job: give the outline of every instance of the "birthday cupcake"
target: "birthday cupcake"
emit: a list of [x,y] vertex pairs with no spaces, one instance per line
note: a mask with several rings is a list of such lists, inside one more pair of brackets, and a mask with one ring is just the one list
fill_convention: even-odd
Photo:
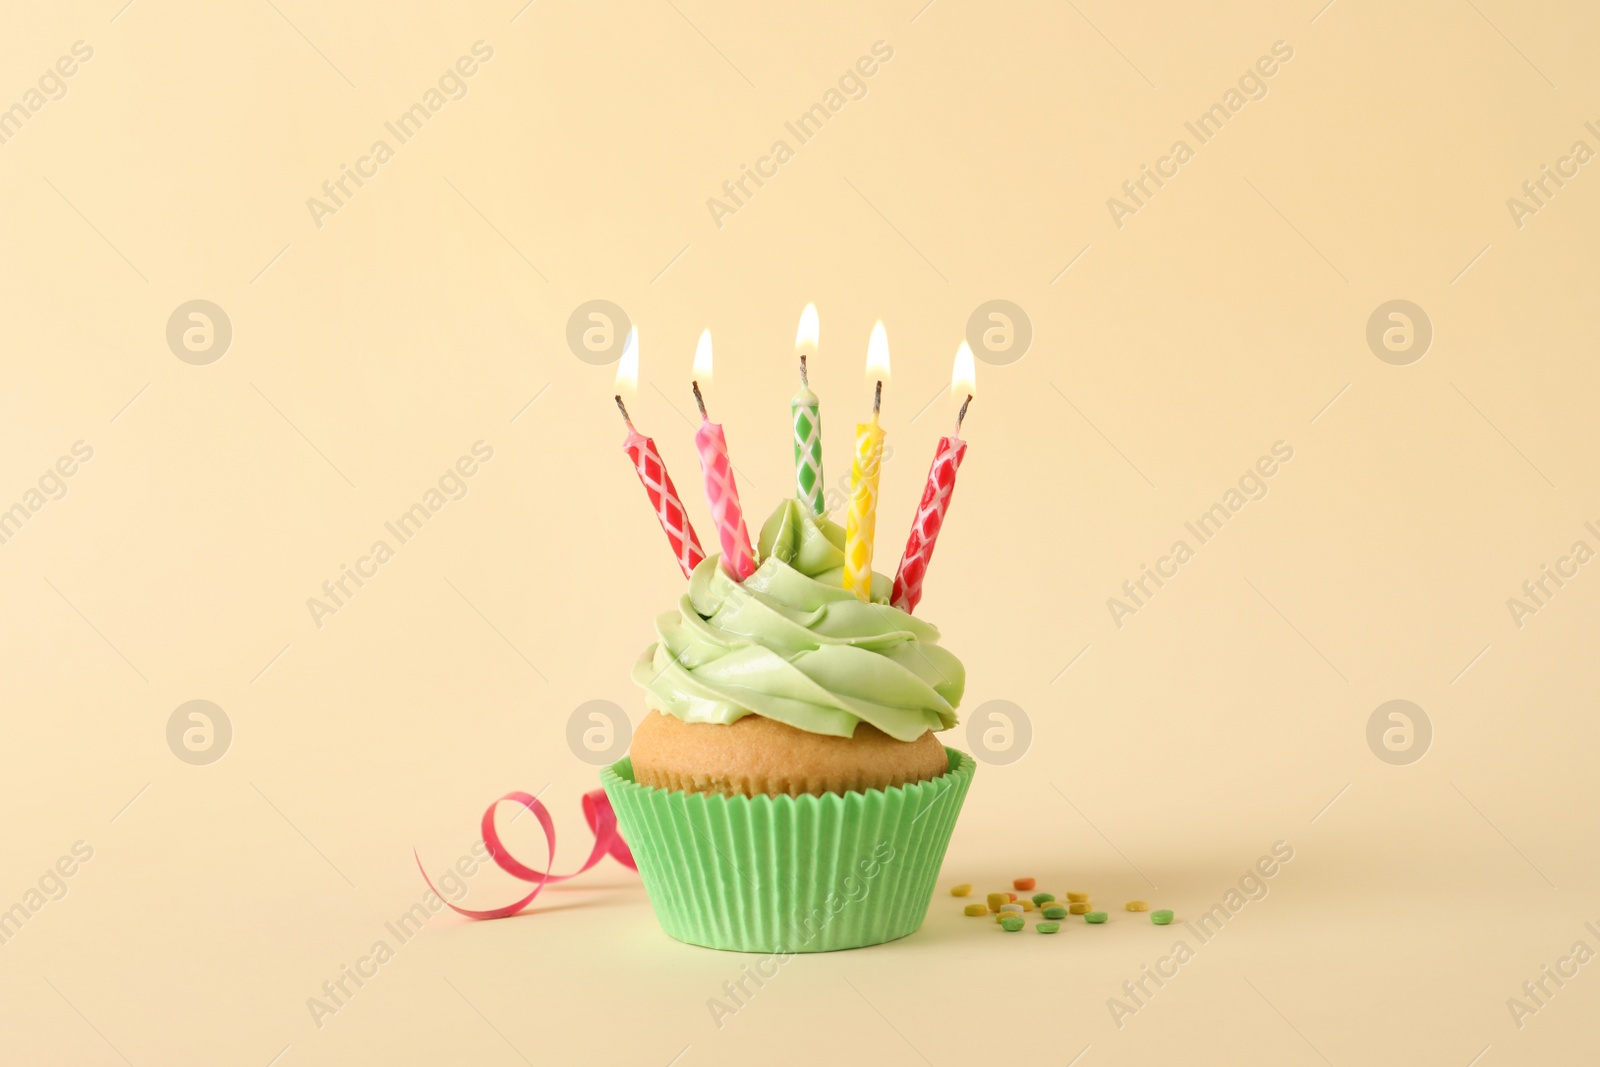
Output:
[[891,582],[874,573],[868,601],[843,587],[845,530],[794,499],[779,506],[761,529],[754,570],[741,583],[712,556],[697,564],[677,610],[657,617],[658,641],[646,649],[632,671],[650,710],[634,735],[630,757],[604,770],[603,782],[663,928],[678,940],[716,948],[769,952],[821,951],[874,944],[904,936],[919,928],[975,765],[971,757],[940,745],[936,733],[953,727],[966,676],[960,661],[939,645],[937,628],[890,605]]

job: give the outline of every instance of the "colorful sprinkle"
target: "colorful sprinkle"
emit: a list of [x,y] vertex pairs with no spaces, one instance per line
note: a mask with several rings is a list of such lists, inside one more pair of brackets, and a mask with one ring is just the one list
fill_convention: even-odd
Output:
[[1090,909],[1090,903],[1083,901],[1073,901],[1068,904],[1068,911],[1073,915],[1083,915],[1088,913]]
[[1103,911],[1087,912],[1084,916],[1086,922],[1092,924],[1101,924],[1107,922],[1107,913]]
[[952,887],[950,891],[952,896],[957,897],[964,897],[971,894],[973,887],[970,883],[963,883]]
[[1013,885],[1015,890],[1020,891],[1026,891],[1033,890],[1036,885],[1036,879],[1032,877],[1022,877],[1014,880]]
[[1132,912],[1144,912],[1149,910],[1149,906],[1148,902],[1141,900],[1130,900],[1125,905],[1125,910]]
[[1045,906],[1041,910],[1042,914],[1046,919],[1057,920],[1065,918],[1069,913],[1065,906],[1058,904],[1050,904]]
[[998,911],[1000,907],[1009,902],[1009,894],[1005,893],[989,893],[986,898],[986,902],[989,909],[993,911]]
[[1025,924],[1025,920],[1019,915],[1008,915],[1001,920],[1001,924],[1004,931],[1009,932],[1016,932],[1022,930]]
[[1022,914],[1024,909],[1020,904],[1007,903],[1001,906],[999,910],[1000,914]]
[[1054,921],[1038,922],[1036,928],[1037,932],[1041,934],[1055,934],[1060,930],[1061,924]]
[[1172,922],[1174,914],[1172,910],[1162,909],[1150,913],[1152,923],[1159,925],[1167,925]]
[[1042,907],[1046,904],[1054,902],[1056,899],[1053,894],[1046,892],[1040,892],[1033,895],[1032,900],[1036,906]]
[[1019,902],[1024,913],[1034,911],[1035,906],[1033,902],[1025,898]]
[[1089,901],[1089,894],[1086,892],[1067,892],[1066,897],[1069,902],[1076,903],[1082,903]]
[[965,906],[964,910],[964,914],[968,916],[980,916],[988,914],[988,909],[986,905],[981,903],[973,903]]

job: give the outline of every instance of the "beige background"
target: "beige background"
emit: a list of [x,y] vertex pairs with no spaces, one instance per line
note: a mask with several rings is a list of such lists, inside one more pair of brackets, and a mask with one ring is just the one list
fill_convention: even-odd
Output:
[[[19,1064],[680,1063],[788,1062],[987,1063],[1555,1064],[1592,1060],[1600,965],[1589,965],[1518,1028],[1506,1002],[1598,926],[1594,707],[1600,580],[1587,566],[1519,629],[1505,602],[1600,522],[1592,301],[1599,179],[1588,165],[1519,229],[1505,203],[1600,120],[1591,7],[1482,0],[1131,5],[840,4],[762,15],[686,0],[602,6],[508,0],[422,5],[106,2],[13,5],[0,40],[0,107],[16,102],[80,39],[94,54],[0,151],[4,388],[0,393],[0,505],[11,506],[80,439],[94,454],[0,551],[5,658],[0,907],[19,902],[78,840],[94,854],[0,951],[0,1061]],[[829,479],[847,471],[848,428],[866,408],[865,337],[881,317],[892,342],[880,569],[892,569],[949,402],[940,393],[972,309],[997,297],[1025,308],[1036,337],[1020,362],[981,365],[969,454],[922,609],[969,667],[968,711],[997,698],[1024,708],[1035,737],[1022,760],[980,768],[924,930],[891,947],[794,961],[719,1031],[705,1005],[747,960],[666,940],[633,876],[609,864],[505,923],[438,917],[318,1028],[306,1004],[423,895],[412,846],[438,871],[469,849],[483,805],[507,789],[548,790],[566,869],[587,849],[576,805],[597,778],[566,746],[568,714],[592,698],[639,708],[626,670],[682,586],[622,455],[608,367],[581,363],[564,341],[573,308],[598,297],[623,305],[644,335],[637,423],[659,441],[709,540],[690,442],[688,368],[699,329],[716,332],[714,414],[726,423],[749,511],[761,516],[787,488],[793,327],[802,304],[818,302]],[[948,883],[998,887],[1023,872],[1114,906],[1136,894],[1194,919],[1280,839],[1295,860],[1120,1029],[1106,1002],[1185,934],[1124,915],[1047,940],[959,917]],[[1280,439],[1295,459],[1136,615],[1117,628],[1105,604]],[[1115,226],[1105,203],[1281,39],[1294,59],[1140,211]],[[305,604],[480,439],[494,458],[320,630]],[[895,57],[720,229],[705,203],[881,39]],[[494,57],[320,229],[305,205],[481,39]],[[176,359],[163,334],[174,308],[197,297],[222,306],[235,332],[224,358],[202,367]],[[1372,310],[1399,297],[1424,307],[1436,336],[1420,362],[1382,363],[1363,338]],[[1368,716],[1397,697],[1422,706],[1435,732],[1425,759],[1392,767],[1367,748]],[[168,717],[193,698],[222,706],[235,734],[220,762],[191,767],[168,751]],[[493,871],[471,881],[475,906],[506,901],[516,885]],[[525,856],[540,846],[527,819],[508,831]]]

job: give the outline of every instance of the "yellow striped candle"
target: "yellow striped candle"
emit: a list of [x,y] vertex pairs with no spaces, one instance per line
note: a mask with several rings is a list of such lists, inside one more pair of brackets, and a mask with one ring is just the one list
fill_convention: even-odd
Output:
[[851,501],[847,519],[843,586],[863,601],[871,600],[872,565],[881,462],[885,435],[878,422],[883,383],[889,377],[889,349],[883,325],[879,321],[872,330],[867,361],[868,377],[876,379],[871,422],[857,424],[856,444],[852,465]]

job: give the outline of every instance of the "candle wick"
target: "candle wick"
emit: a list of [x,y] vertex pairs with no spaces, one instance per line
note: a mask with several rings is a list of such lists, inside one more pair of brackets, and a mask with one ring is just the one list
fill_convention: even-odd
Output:
[[631,430],[633,427],[631,420],[620,394],[616,394],[614,398],[617,406],[625,422]]
[[968,408],[973,398],[972,395],[968,395],[963,402],[958,412],[957,425],[957,435],[958,437]]
[[883,384],[881,380],[878,380],[875,385],[874,397],[872,411],[875,418],[880,414],[882,391]]
[[807,356],[803,353],[799,355],[800,365],[800,378],[803,387],[808,387]]
[[703,421],[708,421],[709,418],[700,388],[697,381],[692,381],[692,388],[697,405]]

